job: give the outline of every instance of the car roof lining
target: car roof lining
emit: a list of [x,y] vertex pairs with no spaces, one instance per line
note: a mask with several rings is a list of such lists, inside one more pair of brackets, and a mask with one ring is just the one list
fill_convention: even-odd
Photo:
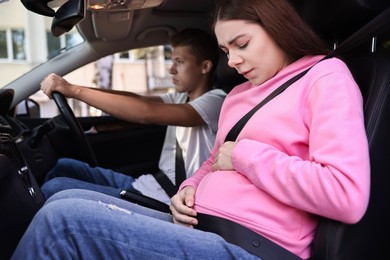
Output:
[[[132,23],[134,11],[128,10],[123,11],[109,12],[91,12],[91,17],[93,25],[94,32],[96,37],[101,39],[111,41],[125,38],[129,35]],[[107,26],[108,23],[111,26]]]
[[[188,10],[180,11],[173,11],[170,9],[163,9],[149,8],[129,11],[129,13],[118,14],[115,12],[99,12],[97,15],[95,12],[87,11],[84,20],[77,25],[78,30],[87,40],[93,49],[94,49],[103,56],[111,54],[107,52],[107,44],[112,46],[111,52],[117,52],[141,47],[152,46],[169,43],[169,37],[176,32],[189,27],[195,27],[210,31],[210,25],[207,12],[203,12],[189,13]],[[106,46],[101,50],[100,46]]]

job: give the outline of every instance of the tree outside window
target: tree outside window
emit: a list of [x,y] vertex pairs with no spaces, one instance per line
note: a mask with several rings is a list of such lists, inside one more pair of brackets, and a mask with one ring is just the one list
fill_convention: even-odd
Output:
[[53,36],[51,32],[47,31],[49,32],[46,32],[47,42],[48,52],[49,56],[56,52],[60,49],[61,49],[61,43],[60,38],[56,37]]
[[0,30],[0,59],[14,60],[18,60],[18,61],[22,60],[26,60],[26,51],[24,43],[25,41],[25,37],[24,30],[22,29],[8,29],[4,30]]
[[6,35],[6,31],[5,30],[1,31],[0,29],[0,59],[7,59],[8,57],[7,39]]
[[26,55],[24,43],[25,37],[24,30],[22,29],[13,29],[12,31],[11,29],[12,41],[13,59],[16,60],[26,60]]
[[57,37],[53,36],[51,32],[47,31],[46,33],[48,50],[49,56],[54,55],[61,49],[67,47],[65,48],[69,48],[77,45],[82,42],[83,42],[83,39],[77,31],[72,31],[66,34],[59,37]]

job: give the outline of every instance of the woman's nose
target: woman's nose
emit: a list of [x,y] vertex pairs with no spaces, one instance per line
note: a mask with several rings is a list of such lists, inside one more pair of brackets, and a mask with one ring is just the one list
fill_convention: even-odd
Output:
[[239,64],[242,62],[242,58],[238,55],[233,52],[230,52],[228,56],[228,65],[233,68],[234,68]]

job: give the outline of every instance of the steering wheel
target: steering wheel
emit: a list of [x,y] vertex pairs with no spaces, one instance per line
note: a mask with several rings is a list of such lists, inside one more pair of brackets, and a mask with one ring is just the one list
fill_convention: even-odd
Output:
[[59,110],[65,121],[69,127],[72,133],[75,135],[76,141],[80,146],[80,148],[83,153],[85,157],[86,162],[92,167],[97,166],[97,160],[80,123],[76,118],[65,97],[62,93],[56,91],[52,93],[52,95],[54,100]]

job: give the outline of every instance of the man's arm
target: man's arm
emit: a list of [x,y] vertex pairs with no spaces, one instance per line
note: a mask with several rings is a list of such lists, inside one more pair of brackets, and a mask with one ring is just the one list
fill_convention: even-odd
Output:
[[107,91],[103,91],[91,88],[71,84],[61,77],[54,74],[50,74],[41,82],[41,88],[50,98],[53,91],[59,91],[67,97],[76,99],[82,101],[111,115],[120,119],[138,123],[148,124],[171,125],[190,127],[206,124],[201,117],[191,105],[187,104],[167,104],[159,97],[145,97],[129,92],[124,96],[122,91],[117,92]]
[[163,102],[159,96],[145,96],[139,95],[135,93],[127,91],[116,90],[110,89],[92,88],[91,89],[97,90],[108,93],[116,94],[126,96],[136,97],[142,99],[146,101]]

